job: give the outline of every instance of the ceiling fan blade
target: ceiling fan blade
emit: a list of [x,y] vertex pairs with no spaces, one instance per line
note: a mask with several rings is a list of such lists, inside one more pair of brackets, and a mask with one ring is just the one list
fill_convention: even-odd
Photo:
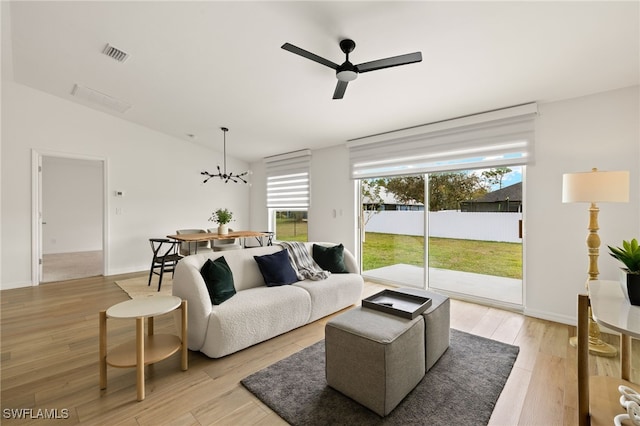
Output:
[[409,64],[422,61],[422,57],[421,52],[416,52],[408,54],[401,55],[384,59],[377,60],[356,65],[359,73],[362,73],[386,68]]
[[339,66],[333,62],[319,56],[300,48],[289,43],[285,43],[280,47],[283,49],[306,58],[326,66],[335,70]]
[[345,93],[348,83],[349,82],[341,81],[339,80],[336,86],[336,88],[334,92],[333,99],[342,99]]

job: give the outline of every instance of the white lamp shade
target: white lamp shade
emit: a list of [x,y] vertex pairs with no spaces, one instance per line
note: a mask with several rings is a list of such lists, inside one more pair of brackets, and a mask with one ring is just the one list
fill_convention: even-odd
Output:
[[598,203],[599,202],[629,202],[629,171],[598,171],[594,169],[592,172],[573,173],[563,174],[563,186],[562,199],[563,203],[588,202]]

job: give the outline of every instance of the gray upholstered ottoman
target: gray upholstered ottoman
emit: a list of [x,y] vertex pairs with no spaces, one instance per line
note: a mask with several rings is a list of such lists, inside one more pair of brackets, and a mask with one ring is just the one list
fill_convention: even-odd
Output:
[[434,292],[417,289],[407,288],[396,288],[395,291],[432,298],[432,305],[422,314],[425,324],[425,347],[426,371],[429,371],[449,347],[450,341],[450,301],[448,297]]
[[422,315],[411,320],[365,308],[358,307],[346,312],[329,321],[325,328],[326,364],[326,378],[330,386],[382,416],[388,415],[420,381],[425,374],[424,323]]

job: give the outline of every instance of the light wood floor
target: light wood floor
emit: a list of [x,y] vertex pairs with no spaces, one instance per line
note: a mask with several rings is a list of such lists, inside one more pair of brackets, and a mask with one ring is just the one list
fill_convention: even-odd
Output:
[[64,253],[43,254],[43,263],[41,283],[47,283],[102,275],[104,270],[103,265],[103,251],[91,251]]
[[[195,352],[189,352],[189,370],[182,373],[178,354],[147,369],[146,400],[136,403],[135,369],[108,368],[108,388],[102,392],[99,388],[98,353],[98,311],[129,298],[113,281],[142,275],[130,274],[112,277],[96,277],[1,292],[1,392],[2,424],[48,424],[38,419],[28,421],[7,419],[7,409],[31,409],[34,416],[39,409],[56,410],[61,414],[68,410],[69,419],[56,420],[54,424],[121,425],[259,425],[286,424],[238,383],[241,379],[323,338],[326,318],[224,358],[214,360]],[[452,300],[451,325],[456,329],[520,346],[520,353],[492,417],[490,425],[577,425],[576,351],[567,342],[576,331],[573,327],[528,317],[515,313]],[[109,346],[134,339],[134,322],[109,319]],[[618,360],[591,357],[592,374],[619,375]],[[169,315],[156,319],[156,332],[175,332],[173,317]],[[639,383],[640,344],[633,341],[633,381]],[[367,282],[363,297],[373,294],[384,287]],[[606,336],[611,343],[618,344],[616,336]]]

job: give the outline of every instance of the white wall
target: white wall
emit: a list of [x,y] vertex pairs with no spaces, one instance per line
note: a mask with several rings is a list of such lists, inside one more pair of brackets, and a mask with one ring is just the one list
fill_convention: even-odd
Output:
[[321,241],[341,243],[350,251],[355,254],[359,252],[356,228],[357,222],[356,199],[356,183],[350,179],[348,152],[345,145],[312,151],[311,174],[311,205],[309,210],[308,241]]
[[52,157],[43,157],[42,166],[42,195],[43,225],[42,250],[44,254],[64,253],[102,250],[103,228],[103,169],[101,161]]
[[[601,279],[617,280],[618,265],[606,252],[606,244],[612,245],[640,235],[640,153],[639,91],[637,86],[559,102],[539,103],[540,116],[537,121],[534,164],[526,168],[524,192],[524,218],[525,314],[569,324],[576,324],[577,293],[584,292],[588,266],[586,242],[588,219],[588,204],[562,204],[561,199],[562,173],[588,171],[594,166],[604,170],[629,170],[631,174],[630,202],[625,204],[604,204],[600,206],[600,234],[602,241],[600,263]],[[309,214],[309,239],[342,242],[355,246],[356,229],[354,191],[349,176],[347,149],[343,145],[323,150],[314,150],[312,154],[312,204]],[[264,202],[258,194],[264,191],[264,174],[254,173],[252,203],[259,201],[261,205],[252,205],[251,225],[266,224]],[[343,208],[343,215],[333,218],[332,211]],[[259,171],[260,163],[254,163],[251,169]]]
[[[215,179],[205,185],[201,183],[200,171],[213,169],[222,162],[222,154],[192,143],[177,139],[125,121],[113,116],[63,100],[15,83],[3,81],[2,94],[2,275],[0,285],[2,289],[31,285],[31,150],[101,158],[107,162],[107,202],[108,256],[107,273],[111,275],[148,269],[151,255],[148,239],[152,237],[163,237],[181,228],[208,228],[212,223],[207,221],[212,211],[219,207],[226,207],[233,211],[237,220],[231,224],[238,228],[248,228],[249,186],[242,184],[225,184]],[[228,157],[229,169],[247,169],[249,165]],[[125,191],[125,196],[120,198],[114,196],[115,189]],[[118,208],[123,214],[115,215]]]
[[618,263],[608,255],[606,245],[617,245],[623,240],[640,236],[640,119],[638,86],[574,99],[540,105],[536,129],[535,164],[526,169],[525,204],[525,292],[526,314],[572,324],[576,322],[577,293],[585,292],[588,264],[586,241],[588,221],[588,204],[562,204],[561,199],[562,173],[588,171],[595,167],[604,170],[630,170],[630,203],[600,205],[599,221],[601,242],[599,264],[600,279],[617,280]]

